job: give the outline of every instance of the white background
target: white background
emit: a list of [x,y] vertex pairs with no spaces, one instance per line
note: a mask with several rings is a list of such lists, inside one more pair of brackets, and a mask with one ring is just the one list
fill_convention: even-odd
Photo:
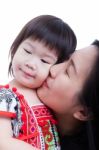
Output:
[[46,14],[54,15],[58,17],[60,17],[71,26],[75,33],[76,33],[78,41],[77,49],[89,45],[93,40],[97,38],[99,39],[99,7],[98,0],[48,0],[0,0],[0,84],[4,84],[9,81],[8,80],[7,70],[8,68],[8,53],[11,45],[13,41],[23,26],[31,19],[39,15]]

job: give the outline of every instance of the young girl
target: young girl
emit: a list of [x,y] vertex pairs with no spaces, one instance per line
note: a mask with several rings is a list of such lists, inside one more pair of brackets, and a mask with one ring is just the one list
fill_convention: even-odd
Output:
[[[60,19],[56,17],[48,15],[42,15],[44,16],[39,16],[33,19],[25,25],[13,43],[10,51],[11,59],[9,67],[9,74],[13,75],[13,79],[6,85],[0,87],[0,145],[0,149],[4,150],[13,149],[20,149],[29,150],[33,149],[33,147],[44,150],[47,149],[51,150],[60,149],[59,140],[55,124],[56,122],[53,117],[49,109],[45,105],[41,103],[36,94],[36,88],[40,87],[44,81],[47,77],[51,66],[56,63],[62,62],[64,59],[68,58],[71,53],[75,50],[76,44],[76,38],[74,33],[70,27]],[[9,142],[11,143],[9,146]]]

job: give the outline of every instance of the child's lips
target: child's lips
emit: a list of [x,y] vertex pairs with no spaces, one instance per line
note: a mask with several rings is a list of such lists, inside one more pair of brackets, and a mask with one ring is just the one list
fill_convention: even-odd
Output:
[[21,70],[25,76],[33,78],[35,77],[35,72],[34,74],[23,70],[21,68]]
[[25,72],[24,73],[24,74],[30,77],[32,77],[34,76],[29,73]]

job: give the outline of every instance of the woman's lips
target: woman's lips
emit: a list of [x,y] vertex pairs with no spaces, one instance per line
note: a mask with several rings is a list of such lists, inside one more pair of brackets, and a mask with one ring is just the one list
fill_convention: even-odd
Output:
[[47,81],[48,80],[44,81],[43,86],[44,87],[49,88]]
[[43,84],[44,86],[50,89],[52,85],[53,79],[50,77],[48,77]]

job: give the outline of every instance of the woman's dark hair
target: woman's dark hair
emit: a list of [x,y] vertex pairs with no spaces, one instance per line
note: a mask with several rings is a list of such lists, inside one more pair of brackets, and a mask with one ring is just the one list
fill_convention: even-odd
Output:
[[53,50],[54,49],[55,49],[57,54],[58,54],[58,59],[57,63],[59,63],[63,61],[67,58],[67,60],[69,56],[75,49],[77,44],[77,40],[75,34],[69,25],[67,24],[61,19],[57,17],[49,15],[43,15],[36,17],[31,20],[23,27],[21,31],[16,38],[13,43],[10,49],[10,53],[9,53],[11,57],[11,62],[10,60],[9,66],[8,73],[12,74],[12,61],[15,54],[17,50],[17,49],[22,42],[28,38],[31,37],[35,40],[41,41],[42,42],[48,47]]
[[98,144],[99,138],[99,41],[97,40],[96,40],[91,44],[95,46],[96,46],[98,52],[95,63],[94,62],[94,66],[93,66],[90,74],[86,81],[85,86],[84,84],[83,91],[81,96],[81,100],[82,100],[84,105],[87,106],[87,111],[88,115],[91,115],[92,117],[92,119],[89,119],[86,123],[86,125],[88,137],[90,150],[99,150]]

